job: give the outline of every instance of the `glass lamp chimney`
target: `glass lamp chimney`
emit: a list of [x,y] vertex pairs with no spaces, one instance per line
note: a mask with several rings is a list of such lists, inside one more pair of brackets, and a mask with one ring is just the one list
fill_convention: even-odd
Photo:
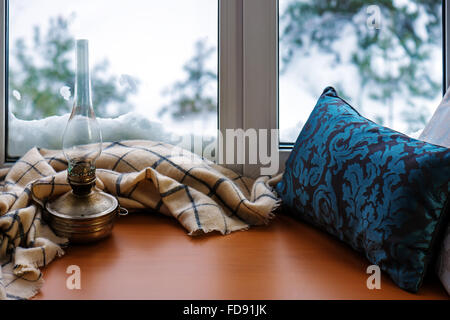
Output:
[[75,92],[73,109],[63,135],[63,151],[68,163],[68,180],[75,194],[82,195],[89,194],[96,178],[95,173],[96,168],[95,163],[102,151],[102,137],[100,127],[97,121],[93,108],[91,93],[91,86],[89,66],[89,55],[88,40],[76,40],[76,73]]

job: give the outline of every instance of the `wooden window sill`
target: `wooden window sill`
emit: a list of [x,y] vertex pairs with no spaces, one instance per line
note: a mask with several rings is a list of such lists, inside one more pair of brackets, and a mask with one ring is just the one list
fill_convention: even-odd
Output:
[[[149,213],[145,214],[135,214],[119,219],[111,237],[94,245],[84,246],[74,246],[67,249],[64,257],[57,259],[44,269],[45,285],[35,299],[448,299],[446,292],[435,276],[428,278],[418,294],[407,293],[399,288],[383,273],[381,290],[368,290],[366,286],[368,262],[360,255],[331,237],[309,226],[282,215],[277,217],[268,227],[253,228],[245,232],[236,232],[227,236],[213,235],[194,238],[188,236],[183,228],[175,221],[169,218]],[[67,290],[66,285],[66,268],[71,265],[78,265],[81,269],[81,290]]]

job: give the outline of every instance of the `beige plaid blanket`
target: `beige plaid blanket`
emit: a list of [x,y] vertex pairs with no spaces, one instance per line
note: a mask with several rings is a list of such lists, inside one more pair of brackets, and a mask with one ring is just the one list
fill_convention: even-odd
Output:
[[[121,206],[131,210],[152,210],[176,218],[191,235],[196,235],[216,231],[225,234],[238,230],[246,230],[250,226],[267,224],[273,216],[273,211],[279,203],[271,187],[275,181],[267,177],[261,177],[255,181],[242,176],[182,149],[166,144],[148,141],[126,141],[104,144],[102,155],[97,161],[97,188],[116,196]],[[61,247],[67,244],[66,240],[56,236],[42,219],[41,209],[47,200],[61,195],[70,190],[66,174],[67,163],[61,151],[48,150],[33,148],[19,160],[13,167],[0,170],[0,299],[27,299],[36,294],[43,282],[42,275],[39,269],[64,253]]]

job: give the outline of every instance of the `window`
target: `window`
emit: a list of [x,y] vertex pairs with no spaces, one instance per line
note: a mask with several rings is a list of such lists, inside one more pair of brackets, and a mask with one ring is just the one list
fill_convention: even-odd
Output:
[[[100,66],[104,58],[110,62],[98,76],[104,81],[114,79],[112,88],[120,92],[119,97],[101,105],[99,116],[104,118],[106,140],[141,138],[178,141],[188,133],[193,133],[215,142],[217,125],[223,135],[226,129],[279,129],[275,139],[281,170],[295,140],[322,90],[330,84],[366,117],[409,134],[421,129],[439,103],[443,91],[442,78],[448,80],[447,45],[450,32],[443,32],[442,23],[447,31],[447,1],[392,0],[393,7],[387,10],[386,1],[264,0],[210,0],[128,1],[126,8],[118,1],[94,0],[1,0],[0,5],[10,4],[8,11],[1,7],[1,18],[10,20],[0,25],[9,30],[9,53],[3,41],[0,54],[7,63],[0,71],[11,69],[14,77],[0,87],[9,86],[8,95],[2,89],[0,99],[9,103],[10,118],[3,114],[9,138],[21,141],[4,149],[5,139],[0,139],[0,152],[8,151],[10,156],[19,156],[32,144],[23,134],[30,127],[45,147],[57,147],[55,134],[46,135],[47,116],[54,112],[38,113],[27,104],[28,88],[20,85],[24,78],[15,48],[18,39],[24,38],[29,55],[38,57],[36,64],[40,69],[48,61],[32,50],[35,37],[34,25],[41,29],[40,41],[44,41],[51,22],[61,31],[66,27],[58,16],[68,20],[67,29],[70,35],[91,38],[92,65]],[[56,114],[64,115],[71,103],[65,99],[71,91],[70,80],[73,76],[51,85],[51,96],[62,103]],[[257,176],[260,165],[238,164],[229,167],[250,176]],[[224,154],[227,137],[223,137],[215,156]],[[42,15],[29,14],[42,7],[46,9]],[[132,128],[122,125],[124,119],[134,124]]]
[[60,148],[62,133],[72,106],[74,88],[74,39],[85,38],[90,40],[91,71],[94,109],[102,127],[104,141],[114,141],[124,139],[146,139],[176,142],[189,134],[205,137],[204,141],[214,141],[217,129],[218,2],[209,0],[180,0],[152,1],[130,0],[126,2],[106,0],[9,0],[7,9],[9,38],[7,44],[8,63],[6,67],[8,79],[7,156],[11,158],[19,157],[35,145],[46,148]]
[[355,0],[343,1],[279,0],[279,47],[280,51],[279,106],[280,142],[293,143],[324,88],[330,85],[335,87],[339,93],[361,113],[373,121],[410,135],[422,130],[441,101],[443,84],[442,33],[442,0],[424,1],[411,0],[397,1],[363,1]]

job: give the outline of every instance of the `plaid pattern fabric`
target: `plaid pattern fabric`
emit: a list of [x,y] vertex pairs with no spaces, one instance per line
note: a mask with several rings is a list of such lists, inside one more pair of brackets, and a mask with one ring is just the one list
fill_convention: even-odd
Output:
[[[191,236],[216,231],[225,234],[239,230],[247,230],[250,226],[267,224],[273,216],[273,210],[278,206],[278,200],[272,188],[278,179],[263,176],[255,181],[235,173],[187,151],[167,144],[148,141],[127,141],[104,144],[102,154],[97,161],[97,188],[116,196],[121,206],[131,210],[143,210],[159,212],[177,219]],[[67,244],[66,240],[56,236],[41,218],[41,208],[49,199],[59,196],[70,190],[66,173],[67,163],[61,151],[47,150],[34,148],[21,158],[11,169],[0,169],[0,299],[25,299],[33,296],[42,284],[42,276],[39,268],[51,262],[55,257],[63,254],[61,247]]]

